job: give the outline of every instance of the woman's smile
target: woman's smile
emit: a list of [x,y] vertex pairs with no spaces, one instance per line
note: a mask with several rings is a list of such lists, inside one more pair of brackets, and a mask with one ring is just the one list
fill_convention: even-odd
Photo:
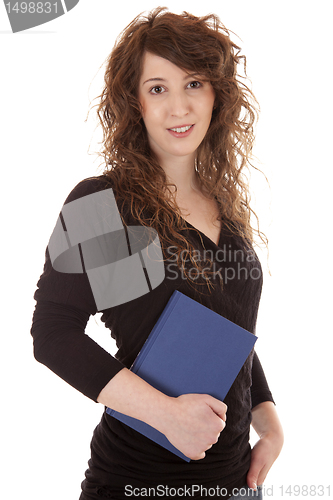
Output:
[[193,124],[191,125],[185,125],[168,129],[168,130],[174,137],[181,138],[187,137],[192,131],[194,126]]

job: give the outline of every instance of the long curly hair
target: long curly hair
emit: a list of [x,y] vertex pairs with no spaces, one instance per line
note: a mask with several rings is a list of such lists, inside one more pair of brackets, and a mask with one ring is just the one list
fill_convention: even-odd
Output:
[[[106,165],[104,173],[111,178],[119,199],[130,203],[131,212],[140,224],[154,227],[165,244],[176,245],[179,254],[191,256],[193,249],[182,233],[185,225],[178,208],[170,199],[166,175],[150,149],[138,97],[139,80],[142,72],[143,56],[146,51],[164,58],[186,71],[203,75],[211,82],[216,98],[210,126],[204,139],[197,150],[196,170],[203,191],[218,202],[222,222],[249,242],[253,242],[253,229],[251,225],[251,212],[248,184],[242,170],[250,164],[254,135],[254,126],[257,116],[257,104],[253,94],[237,72],[238,67],[242,67],[246,76],[246,60],[237,45],[231,41],[230,34],[216,15],[196,17],[184,11],[181,15],[173,14],[160,7],[145,15],[141,14],[132,21],[119,36],[111,53],[106,62],[105,83],[98,108],[98,114],[103,130],[103,155]],[[256,229],[262,240],[262,234]]]

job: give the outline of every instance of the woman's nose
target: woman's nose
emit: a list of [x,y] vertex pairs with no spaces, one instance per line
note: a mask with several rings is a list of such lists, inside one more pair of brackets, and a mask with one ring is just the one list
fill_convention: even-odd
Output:
[[189,101],[187,96],[181,93],[176,93],[172,95],[171,94],[169,102],[171,116],[172,115],[180,118],[187,115],[189,113],[190,105]]

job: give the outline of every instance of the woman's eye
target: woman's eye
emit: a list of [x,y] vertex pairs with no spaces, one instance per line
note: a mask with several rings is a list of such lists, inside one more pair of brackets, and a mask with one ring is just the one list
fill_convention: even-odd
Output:
[[164,88],[161,86],[155,86],[149,91],[153,94],[162,94],[160,93],[164,92]]
[[188,86],[192,89],[195,89],[201,87],[201,83],[198,81],[192,81],[194,82],[190,82]]

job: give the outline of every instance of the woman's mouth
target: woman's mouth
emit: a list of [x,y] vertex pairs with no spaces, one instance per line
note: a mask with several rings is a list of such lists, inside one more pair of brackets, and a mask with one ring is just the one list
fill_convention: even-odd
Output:
[[178,137],[187,137],[191,132],[194,126],[193,124],[191,125],[185,125],[180,127],[176,127],[168,129],[168,130],[173,136]]

